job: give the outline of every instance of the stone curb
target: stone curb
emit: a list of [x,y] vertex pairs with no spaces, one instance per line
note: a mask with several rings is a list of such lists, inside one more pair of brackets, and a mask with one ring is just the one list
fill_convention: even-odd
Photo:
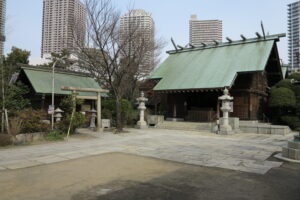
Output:
[[274,155],[274,157],[284,161],[295,163],[300,163],[300,160],[295,160],[283,157],[281,153],[277,153],[279,154]]

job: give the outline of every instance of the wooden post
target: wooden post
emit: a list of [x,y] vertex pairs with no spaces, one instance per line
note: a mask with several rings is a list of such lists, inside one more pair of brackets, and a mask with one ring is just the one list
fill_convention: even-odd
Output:
[[9,125],[8,116],[7,109],[3,110],[5,111],[5,115],[6,123],[7,132],[10,136],[11,134]]
[[99,91],[97,94],[97,132],[102,132],[102,127],[101,112],[101,94]]
[[217,116],[216,116],[219,121],[220,115],[220,102],[221,101],[217,100]]
[[45,101],[45,94],[42,95],[41,109],[42,111],[44,109]]
[[72,124],[75,112],[76,112],[76,94],[75,92],[77,91],[72,91],[72,107],[73,105],[72,112],[70,122],[67,134],[67,140],[68,140]]

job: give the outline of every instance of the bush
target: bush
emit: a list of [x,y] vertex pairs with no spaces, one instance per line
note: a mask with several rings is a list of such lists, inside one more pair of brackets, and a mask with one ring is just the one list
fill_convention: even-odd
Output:
[[287,125],[292,129],[300,128],[300,119],[298,117],[294,116],[282,116],[281,119],[282,122]]
[[[132,105],[128,100],[124,99],[121,100],[121,104],[122,114],[121,112],[122,122],[124,124],[133,124],[135,121],[137,117],[136,110],[133,109]],[[102,118],[105,119],[110,119],[113,125],[117,124],[116,123],[116,101],[113,99],[107,99],[109,100],[104,100],[102,104]]]
[[5,105],[7,110],[22,110],[30,107],[31,104],[29,99],[23,97],[26,96],[29,92],[29,90],[27,86],[19,82],[14,85],[10,85],[7,89],[6,94],[7,92],[5,99],[6,97]]
[[300,85],[295,85],[293,90],[295,94],[296,97],[300,97]]
[[274,86],[277,88],[286,88],[292,90],[293,90],[294,87],[291,82],[291,79],[284,79],[280,81]]
[[[73,99],[72,95],[70,95],[66,97],[62,99],[62,100],[59,105],[59,107],[63,110],[65,114],[71,114],[73,110]],[[78,106],[82,105],[84,101],[81,99],[76,99],[76,106]]]
[[46,140],[51,141],[65,140],[64,139],[65,135],[60,131],[59,130],[56,130],[49,132],[46,137]]
[[9,120],[10,122],[10,133],[14,136],[18,135],[18,133],[19,135],[22,129],[22,125],[23,121],[21,118],[17,117],[14,117]]
[[18,132],[23,133],[27,133],[44,132],[49,130],[50,126],[51,125],[42,122],[42,120],[47,119],[47,114],[45,111],[39,110],[26,109],[24,110],[15,112],[13,117],[17,118],[22,121],[21,130]]
[[293,79],[299,81],[300,81],[300,73],[293,73],[287,78],[289,79]]
[[296,100],[295,95],[293,91],[287,88],[272,88],[271,91],[269,102],[269,106],[273,108],[275,107],[282,108],[291,108],[295,107],[296,103]]
[[[86,119],[85,115],[81,114],[83,113],[75,112],[71,126],[70,133],[72,134],[74,133],[76,128],[80,128],[85,126],[87,120]],[[71,114],[67,114],[64,118],[57,126],[59,130],[66,134],[67,134],[71,119]]]
[[12,136],[11,136],[7,134],[0,134],[0,146],[5,146],[13,144],[13,141]]

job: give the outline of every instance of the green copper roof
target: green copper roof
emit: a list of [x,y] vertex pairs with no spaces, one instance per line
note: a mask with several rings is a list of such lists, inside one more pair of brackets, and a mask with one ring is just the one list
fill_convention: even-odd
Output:
[[184,49],[177,52],[175,51],[169,51],[170,55],[150,77],[152,79],[161,79],[154,88],[154,90],[170,90],[191,89],[214,88],[222,88],[226,86],[229,87],[233,84],[238,72],[263,71],[265,68],[275,41],[284,35],[279,35],[276,37],[272,36],[266,39],[250,39],[245,41],[241,41],[229,43],[222,43],[217,46],[213,45],[201,48],[195,47],[197,48]]
[[[74,73],[62,72],[56,71],[55,74],[55,94],[66,95],[71,94],[71,92],[62,90],[61,89],[62,86],[74,87],[89,88],[93,88],[100,89],[100,87],[96,81],[92,78],[82,75]],[[45,94],[51,94],[52,92],[52,71],[50,70],[30,68],[22,67],[23,70],[31,84],[36,93]],[[95,93],[85,92],[78,92],[80,96],[93,96],[97,95]]]

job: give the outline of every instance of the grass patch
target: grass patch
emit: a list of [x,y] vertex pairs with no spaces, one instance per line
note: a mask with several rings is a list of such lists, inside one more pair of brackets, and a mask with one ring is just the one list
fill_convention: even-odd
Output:
[[49,132],[46,137],[45,139],[49,141],[60,141],[64,140],[64,137],[67,136],[60,131],[56,130]]

